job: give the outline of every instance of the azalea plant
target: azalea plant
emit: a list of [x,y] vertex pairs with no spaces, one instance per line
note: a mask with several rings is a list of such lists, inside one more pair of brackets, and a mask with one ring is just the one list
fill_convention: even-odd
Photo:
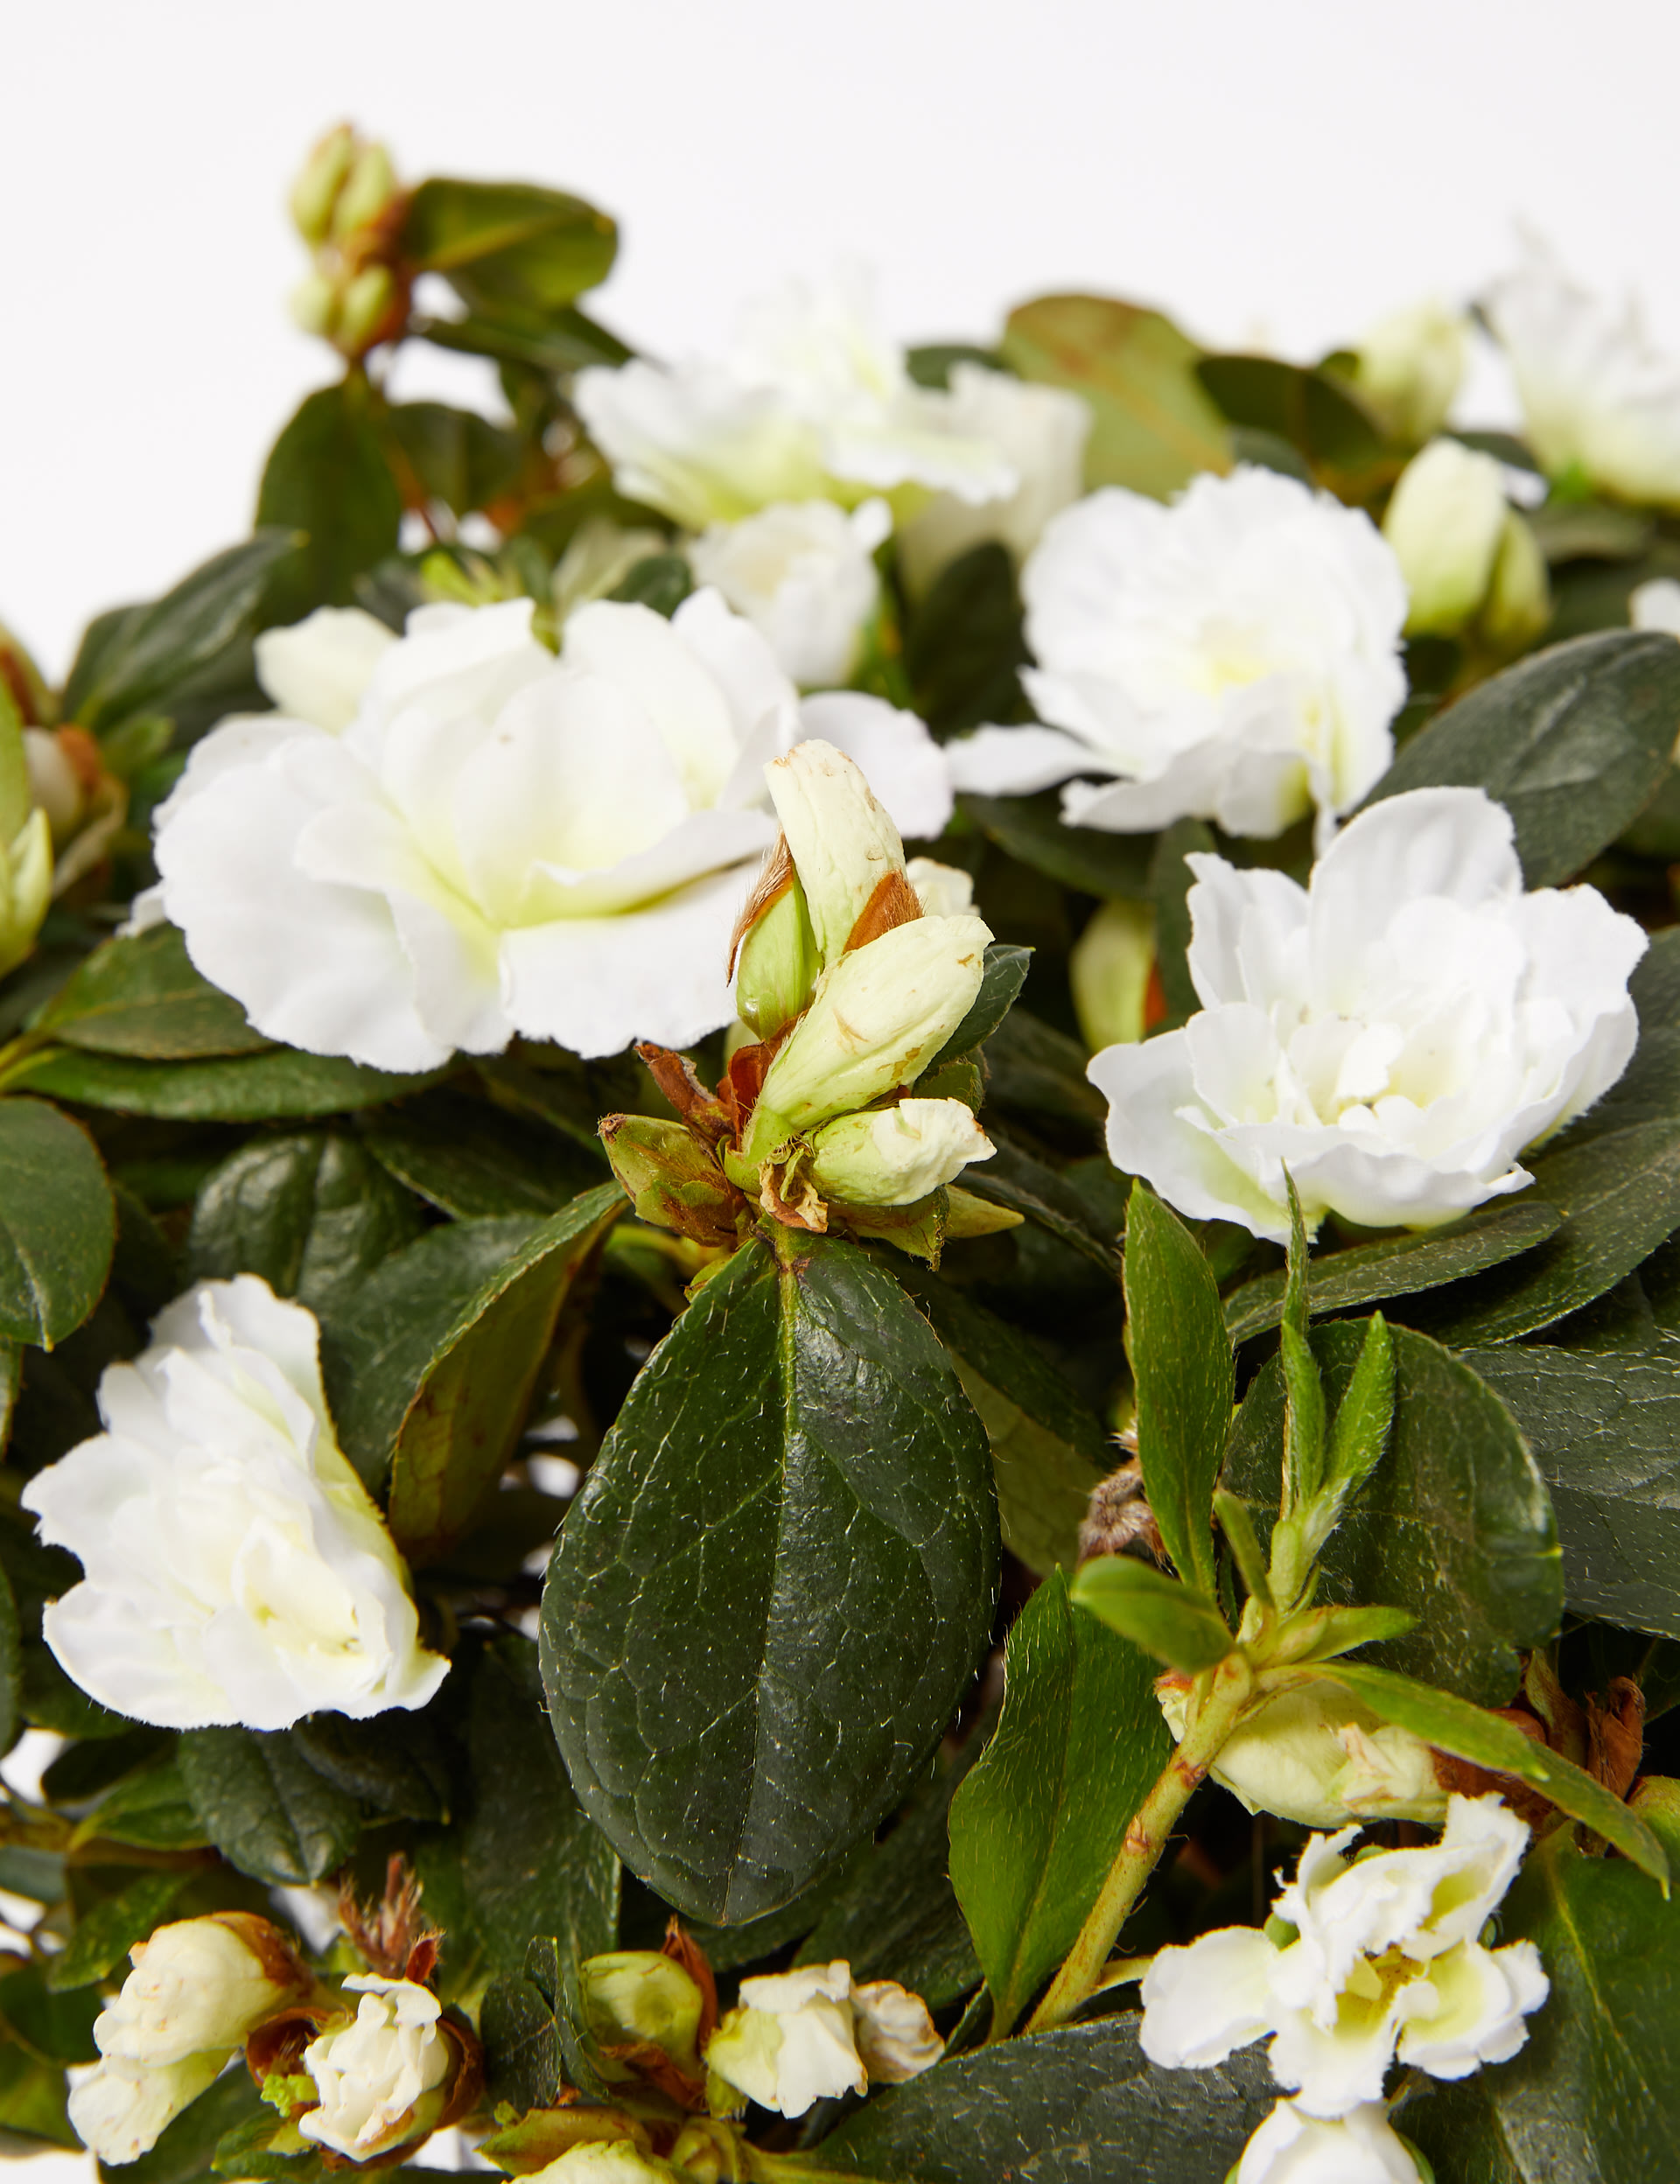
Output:
[[[1410,306],[1317,365],[1206,351],[1158,312],[1098,295],[1043,296],[970,341],[901,349],[850,274],[752,304],[723,356],[641,359],[583,304],[612,266],[614,224],[583,200],[527,184],[399,179],[385,150],[341,127],[314,149],[290,200],[308,265],[292,308],[337,357],[269,455],[252,530],[158,599],[98,614],[60,689],[0,634],[0,2128],[11,2152],[82,2146],[130,2184],[463,2165],[568,2184],[1110,2178],[1167,2184],[1645,2184],[1675,2167],[1680,1829],[1680,369],[1536,247],[1468,307]],[[391,362],[411,342],[491,360],[504,397],[493,416],[394,396]],[[1522,431],[1474,430],[1457,399],[1473,341],[1509,359]]]

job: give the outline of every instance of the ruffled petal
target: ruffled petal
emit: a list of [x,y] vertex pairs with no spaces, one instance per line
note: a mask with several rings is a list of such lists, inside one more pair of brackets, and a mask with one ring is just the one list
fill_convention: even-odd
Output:
[[1158,1951],[1142,1981],[1143,2015],[1138,2042],[1148,2059],[1162,2068],[1202,2068],[1222,2063],[1234,2051],[1272,2030],[1277,2021],[1269,1984],[1278,1951],[1261,1932],[1245,1927],[1208,1933],[1187,1947],[1169,1947]]
[[960,791],[987,795],[1027,795],[1068,780],[1072,775],[1101,768],[1101,761],[1088,745],[1059,729],[1030,724],[1017,727],[984,726],[944,746],[952,784]]

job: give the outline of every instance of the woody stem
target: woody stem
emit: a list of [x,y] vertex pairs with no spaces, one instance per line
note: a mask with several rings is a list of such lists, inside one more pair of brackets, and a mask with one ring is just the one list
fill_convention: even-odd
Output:
[[1234,1652],[1212,1672],[1180,1744],[1131,1820],[1119,1852],[1068,1955],[1026,2028],[1032,2034],[1065,2023],[1097,1988],[1116,1939],[1159,1858],[1174,1825],[1248,1705],[1252,1693],[1252,1675],[1245,1656]]

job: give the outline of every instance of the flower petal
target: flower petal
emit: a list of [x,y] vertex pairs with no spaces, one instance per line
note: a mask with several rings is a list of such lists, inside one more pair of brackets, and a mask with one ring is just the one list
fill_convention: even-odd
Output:
[[1148,2060],[1164,2068],[1203,2068],[1222,2063],[1236,2050],[1271,2031],[1277,2022],[1270,1981],[1278,1952],[1271,1942],[1256,1929],[1236,1927],[1205,1935],[1187,1947],[1169,1947],[1158,1951],[1142,1981],[1143,2015],[1138,2041]]
[[866,694],[836,690],[805,698],[800,711],[800,734],[829,742],[856,763],[904,837],[932,841],[942,833],[954,807],[950,772],[945,754],[918,717]]

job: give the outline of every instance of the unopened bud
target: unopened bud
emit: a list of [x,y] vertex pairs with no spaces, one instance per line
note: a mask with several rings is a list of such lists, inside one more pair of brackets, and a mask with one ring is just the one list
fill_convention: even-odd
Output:
[[53,866],[51,830],[46,812],[36,809],[8,845],[0,843],[0,976],[12,969],[30,954],[52,899]]
[[[1328,1679],[1287,1685],[1248,1716],[1225,1743],[1210,1773],[1251,1812],[1264,1811],[1310,1828],[1334,1830],[1353,1822],[1392,1818],[1438,1825],[1446,1816],[1448,1793],[1438,1779],[1434,1751],[1415,1734],[1382,1719]],[[1187,1676],[1168,1673],[1156,1683],[1158,1699],[1176,1741],[1184,1734],[1190,1685]]]
[[662,1118],[620,1115],[605,1117],[600,1126],[601,1138],[615,1175],[631,1200],[639,1218],[710,1245],[734,1242],[739,1198],[712,1157],[681,1124]]
[[396,278],[388,266],[368,265],[351,278],[343,290],[334,338],[337,346],[347,355],[359,355],[384,338],[397,295]]
[[1502,472],[1496,461],[1447,438],[1433,441],[1407,466],[1396,486],[1383,519],[1383,532],[1399,563],[1410,597],[1406,628],[1410,634],[1457,635],[1475,618],[1488,592],[1505,526],[1507,505]]
[[325,241],[331,228],[335,203],[355,160],[355,136],[349,123],[341,123],[327,133],[316,145],[293,186],[289,202],[292,220],[301,236],[312,248]]
[[360,228],[372,224],[384,213],[396,192],[396,177],[385,146],[374,143],[363,145],[355,154],[332,207],[331,230],[334,239],[341,242]]
[[704,2002],[699,1985],[673,1957],[654,1951],[623,1951],[589,1958],[581,1968],[583,2003],[590,2030],[606,2054],[602,2074],[610,2080],[632,2078],[637,2072],[612,2058],[612,2049],[648,2045],[662,2049],[686,2078],[698,2081],[702,2071],[697,2043]]
[[1103,903],[1091,918],[1070,953],[1069,973],[1074,1011],[1086,1045],[1096,1053],[1113,1044],[1141,1041],[1147,1026],[1149,987],[1156,960],[1154,915],[1152,906],[1119,898]]
[[891,1107],[844,1116],[820,1129],[812,1138],[811,1181],[823,1198],[865,1207],[891,1207],[912,1204],[951,1181],[968,1164],[990,1158],[996,1151],[968,1106],[956,1099],[910,1098]]
[[913,1083],[967,1014],[979,991],[990,930],[977,917],[918,918],[840,957],[820,976],[809,1006],[774,1057],[766,1073],[740,1154],[749,1165],[762,1162],[786,1140],[833,1117],[871,1106],[888,1092]]
[[803,742],[766,767],[766,779],[802,888],[821,962],[832,966],[845,951],[856,928],[886,881],[904,877],[905,866],[901,838],[891,817],[875,798],[858,766],[832,746],[816,738]]
[[55,847],[60,847],[72,837],[80,825],[88,801],[88,791],[76,746],[49,730],[30,728],[23,730],[23,746],[30,791],[34,805],[46,814]]
[[[525,2176],[524,2184],[676,2184],[676,2173],[668,2163],[640,2150],[630,2138],[586,2140],[574,2145],[547,2166]],[[685,2165],[682,2174],[686,2178],[690,2173]]]
[[336,337],[340,300],[338,287],[324,275],[313,270],[293,288],[288,304],[293,320],[304,332],[332,341]]
[[1393,312],[1373,328],[1356,354],[1357,389],[1390,435],[1411,445],[1428,441],[1445,423],[1463,376],[1467,354],[1466,318],[1437,300]]
[[1480,622],[1480,634],[1491,649],[1503,655],[1522,652],[1543,633],[1550,619],[1551,603],[1547,564],[1531,527],[1516,509],[1508,509],[1487,598]]
[[769,1039],[802,1012],[810,998],[821,964],[802,888],[789,865],[786,885],[748,928],[737,956],[736,1004],[739,1016],[760,1040]]

